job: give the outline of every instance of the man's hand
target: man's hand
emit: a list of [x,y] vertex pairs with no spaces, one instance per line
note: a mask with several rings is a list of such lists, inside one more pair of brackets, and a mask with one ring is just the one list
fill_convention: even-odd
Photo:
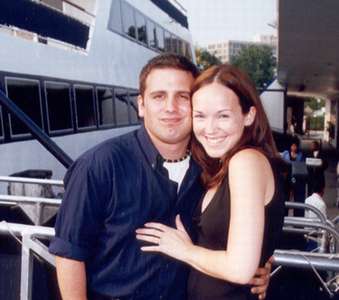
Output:
[[271,257],[266,263],[264,267],[262,268],[258,268],[255,275],[254,276],[249,283],[249,284],[254,286],[250,289],[253,294],[258,294],[258,299],[263,300],[261,299],[265,299],[268,286],[269,286],[270,275],[272,266],[273,257]]

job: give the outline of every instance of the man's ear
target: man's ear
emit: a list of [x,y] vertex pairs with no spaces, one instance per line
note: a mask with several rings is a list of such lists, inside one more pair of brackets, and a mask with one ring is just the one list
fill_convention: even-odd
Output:
[[143,118],[144,116],[144,100],[142,96],[140,94],[137,99],[138,105],[138,114],[140,118]]
[[245,118],[245,126],[251,126],[253,123],[255,119],[256,113],[256,108],[253,106],[251,106],[250,109]]

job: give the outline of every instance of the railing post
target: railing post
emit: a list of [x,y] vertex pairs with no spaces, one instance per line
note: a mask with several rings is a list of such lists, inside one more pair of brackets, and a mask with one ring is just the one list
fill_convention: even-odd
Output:
[[21,264],[21,268],[20,289],[20,300],[31,300],[32,298],[32,285],[33,277],[32,279],[33,273],[33,256],[31,255],[31,251],[29,247],[27,245],[29,244],[30,234],[22,234],[22,245]]

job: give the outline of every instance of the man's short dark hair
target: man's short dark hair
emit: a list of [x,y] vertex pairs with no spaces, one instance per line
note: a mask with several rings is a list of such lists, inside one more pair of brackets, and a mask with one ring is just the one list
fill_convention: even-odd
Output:
[[313,192],[318,193],[323,193],[325,188],[325,180],[324,176],[318,175],[320,176],[315,176],[315,178],[313,180]]
[[155,69],[163,69],[167,68],[176,69],[189,72],[195,79],[199,73],[198,69],[189,59],[184,56],[170,53],[165,53],[167,54],[162,54],[155,57],[150,60],[143,68],[140,74],[139,79],[139,88],[140,96],[144,94],[146,87],[146,80],[151,71]]

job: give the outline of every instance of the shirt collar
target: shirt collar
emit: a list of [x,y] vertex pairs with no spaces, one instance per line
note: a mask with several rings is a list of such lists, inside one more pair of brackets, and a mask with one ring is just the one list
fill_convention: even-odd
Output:
[[139,142],[141,146],[141,148],[147,160],[154,169],[157,165],[160,158],[161,159],[162,158],[160,154],[154,145],[144,125],[142,125],[138,131],[137,133],[137,137]]

